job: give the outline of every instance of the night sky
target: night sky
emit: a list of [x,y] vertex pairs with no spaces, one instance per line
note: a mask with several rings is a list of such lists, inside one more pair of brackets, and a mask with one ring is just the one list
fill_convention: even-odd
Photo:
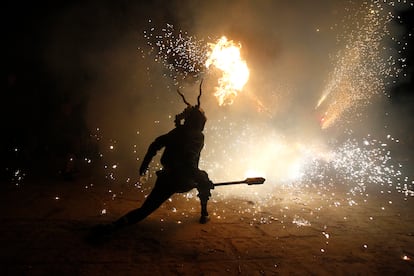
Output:
[[[332,69],[332,58],[343,45],[338,39],[345,28],[342,24],[357,4],[340,1],[209,1],[176,1],[35,1],[7,1],[2,8],[3,55],[1,117],[2,123],[1,162],[2,174],[8,175],[10,167],[21,166],[36,172],[40,164],[54,163],[72,153],[81,156],[97,156],[101,145],[91,145],[91,137],[99,136],[107,141],[116,141],[120,152],[128,154],[134,144],[140,155],[155,136],[172,128],[172,117],[185,107],[175,93],[175,81],[169,77],[166,68],[155,60],[143,31],[153,28],[159,30],[169,24],[191,36],[210,42],[223,35],[243,44],[242,53],[252,71],[246,89],[265,104],[271,115],[258,112],[250,97],[240,96],[232,106],[218,107],[210,92],[214,86],[214,78],[206,79],[203,103],[208,117],[207,134],[224,117],[241,122],[264,124],[288,136],[298,138],[297,132],[315,133],[319,118],[313,109]],[[385,109],[393,112],[392,118],[378,123],[396,132],[407,143],[412,143],[413,111],[413,8],[404,8],[396,11],[402,18],[392,23],[392,33],[402,41],[408,43],[402,55],[406,58],[402,76],[386,88],[387,98],[375,101],[362,112],[363,117],[382,118]],[[191,102],[196,98],[192,94],[201,76],[195,76],[180,83]],[[398,52],[399,45],[390,40],[388,46]],[[312,116],[316,119],[310,123],[304,119]],[[327,132],[343,132],[342,128]],[[138,165],[134,160],[130,166]]]

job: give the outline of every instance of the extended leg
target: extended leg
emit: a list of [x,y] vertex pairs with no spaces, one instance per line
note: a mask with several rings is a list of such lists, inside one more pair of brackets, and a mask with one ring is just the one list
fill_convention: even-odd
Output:
[[117,227],[121,227],[126,225],[130,225],[139,222],[145,218],[161,206],[163,202],[164,202],[175,193],[171,190],[166,190],[164,183],[160,183],[163,179],[158,179],[153,189],[146,199],[142,206],[139,208],[131,211],[113,223]]
[[153,189],[144,202],[140,208],[131,211],[114,222],[109,224],[102,225],[98,225],[93,228],[91,233],[89,237],[93,243],[98,241],[98,243],[101,238],[111,234],[116,230],[123,227],[139,222],[145,218],[153,212],[164,202],[175,193],[168,185],[168,178],[162,176],[157,179]]

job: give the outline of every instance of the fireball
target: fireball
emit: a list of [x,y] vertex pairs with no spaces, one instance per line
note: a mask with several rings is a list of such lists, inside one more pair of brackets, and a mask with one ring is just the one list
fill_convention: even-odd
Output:
[[241,45],[236,45],[232,40],[228,40],[224,35],[215,43],[209,43],[210,49],[207,55],[207,59],[205,65],[208,69],[212,66],[220,70],[222,74],[218,81],[218,85],[214,94],[218,101],[219,105],[232,104],[237,94],[241,91],[249,78],[249,70],[245,61],[241,57],[240,53]]

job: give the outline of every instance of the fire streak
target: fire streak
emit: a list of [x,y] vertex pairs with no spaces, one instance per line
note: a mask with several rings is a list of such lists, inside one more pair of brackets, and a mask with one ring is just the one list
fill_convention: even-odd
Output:
[[[386,48],[384,44],[384,38],[391,36],[389,29],[389,25],[394,17],[391,12],[386,13],[387,7],[394,5],[385,1],[373,1],[371,2],[364,2],[360,7],[356,14],[350,13],[349,22],[356,22],[355,27],[346,32],[344,38],[340,38],[338,42],[345,43],[344,48],[336,54],[336,58],[335,65],[328,82],[315,108],[324,110],[324,118],[321,124],[321,129],[326,129],[347,116],[353,116],[358,113],[357,110],[371,103],[372,99],[380,94],[386,94],[387,80],[398,76],[402,69],[396,65],[398,56],[391,55],[392,51]],[[403,59],[399,58],[399,62],[405,63]],[[356,20],[360,15],[362,20]]]
[[219,103],[219,105],[232,104],[234,99],[248,81],[249,77],[249,70],[245,61],[240,57],[240,46],[235,45],[233,41],[228,39],[224,36],[218,40],[216,44],[212,43],[209,44],[211,51],[207,54],[208,58],[205,63],[205,65],[208,69],[212,65],[222,71],[222,75],[218,82],[219,86],[217,87],[214,95],[216,96]]

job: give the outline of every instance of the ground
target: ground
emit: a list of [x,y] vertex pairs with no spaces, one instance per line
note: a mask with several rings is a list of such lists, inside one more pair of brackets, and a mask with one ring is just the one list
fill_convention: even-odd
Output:
[[271,196],[267,195],[266,201],[259,199],[260,195],[253,192],[257,187],[249,186],[231,189],[243,189],[255,196],[232,195],[228,187],[217,187],[213,192],[213,198],[210,203],[211,221],[204,225],[198,224],[199,206],[195,193],[175,196],[152,215],[140,223],[120,231],[97,243],[91,241],[87,238],[93,225],[112,221],[131,209],[140,205],[149,189],[139,188],[131,184],[111,185],[88,176],[65,182],[57,177],[30,179],[16,185],[12,183],[2,183],[3,190],[0,195],[2,210],[0,227],[1,231],[0,270],[3,275],[257,275],[414,275],[414,199],[395,192],[382,194],[373,192],[367,197],[355,197],[355,204],[350,204],[343,191],[330,192],[330,197],[311,188],[298,190],[291,187],[275,187]]

